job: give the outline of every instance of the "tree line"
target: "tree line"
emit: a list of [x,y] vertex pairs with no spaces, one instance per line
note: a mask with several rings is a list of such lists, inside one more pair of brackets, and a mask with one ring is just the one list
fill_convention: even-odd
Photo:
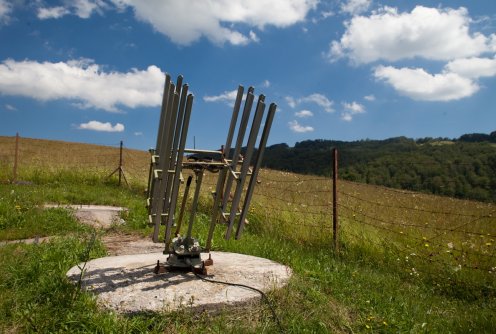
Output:
[[399,137],[382,140],[337,141],[320,139],[297,142],[293,148],[284,143],[267,147],[264,157],[263,166],[268,168],[306,174],[331,176],[331,148],[338,148],[339,177],[347,180],[454,197],[496,202],[496,131],[489,134],[475,133],[463,135],[456,139],[442,138],[426,138],[414,139]]

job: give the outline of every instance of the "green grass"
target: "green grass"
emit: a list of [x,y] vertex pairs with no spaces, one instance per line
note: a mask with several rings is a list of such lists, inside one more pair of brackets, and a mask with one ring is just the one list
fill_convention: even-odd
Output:
[[[496,308],[496,273],[481,268],[496,267],[494,242],[491,238],[496,232],[495,205],[412,193],[392,192],[388,189],[345,182],[339,184],[341,209],[340,252],[336,254],[332,248],[330,204],[332,200],[329,180],[272,171],[262,171],[249,218],[250,222],[240,240],[224,241],[221,225],[217,227],[214,239],[214,249],[243,253],[268,258],[290,266],[295,273],[287,287],[269,293],[285,331],[292,333],[404,333],[490,333],[494,331]],[[47,235],[60,235],[48,243],[37,245],[14,244],[0,247],[0,332],[5,332],[164,333],[271,333],[279,330],[266,305],[262,303],[241,308],[223,310],[215,315],[193,313],[187,307],[175,313],[122,316],[99,308],[91,294],[80,291],[66,280],[65,274],[68,269],[86,259],[104,256],[105,250],[100,240],[104,232],[97,233],[97,241],[88,253],[92,233],[91,229],[79,226],[66,210],[40,210],[42,203],[119,205],[130,208],[124,215],[125,225],[115,227],[108,233],[123,232],[148,236],[152,229],[146,225],[147,218],[144,203],[144,174],[134,178],[130,188],[117,186],[115,180],[106,180],[107,171],[56,168],[46,170],[26,169],[21,170],[22,179],[31,183],[23,185],[0,184],[0,241]],[[214,187],[214,176],[207,174],[194,233],[204,240],[208,226],[211,201],[208,194]],[[474,221],[471,216],[484,217]]]

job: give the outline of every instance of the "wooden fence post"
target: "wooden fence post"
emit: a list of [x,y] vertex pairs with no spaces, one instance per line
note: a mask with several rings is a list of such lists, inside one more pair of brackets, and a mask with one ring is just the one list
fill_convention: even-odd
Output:
[[333,244],[335,252],[337,253],[339,252],[338,229],[339,231],[338,210],[338,195],[337,191],[338,171],[338,152],[337,148],[333,148],[333,205]]

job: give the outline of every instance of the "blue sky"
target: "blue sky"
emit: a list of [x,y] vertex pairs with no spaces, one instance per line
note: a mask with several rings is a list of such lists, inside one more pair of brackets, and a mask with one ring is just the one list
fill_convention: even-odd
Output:
[[265,93],[267,102],[277,102],[278,108],[268,145],[285,142],[289,144],[308,139],[332,139],[339,140],[382,139],[396,136],[456,138],[465,133],[479,132],[488,133],[496,130],[496,0],[462,1],[282,0],[265,1],[243,0],[98,0],[48,1],[0,0],[0,135],[29,137],[114,145],[122,139],[127,147],[147,149],[155,145],[165,71],[174,77],[183,74],[195,96],[187,146],[191,147],[195,138],[197,148],[216,149],[225,141],[235,90],[238,84],[255,86],[256,94]]

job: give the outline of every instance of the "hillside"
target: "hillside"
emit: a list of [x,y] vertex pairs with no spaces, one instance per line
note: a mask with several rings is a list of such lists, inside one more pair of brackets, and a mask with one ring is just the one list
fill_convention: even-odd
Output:
[[[22,182],[13,185],[6,182],[11,177],[14,137],[1,137],[0,145],[0,240],[42,237],[51,237],[51,241],[35,245],[16,243],[0,246],[0,332],[118,332],[183,333],[200,332],[289,333],[434,332],[493,332],[496,303],[496,215],[496,204],[457,199],[346,181],[339,181],[337,197],[333,199],[331,178],[264,169],[260,172],[246,228],[240,240],[224,240],[221,226],[214,232],[214,250],[241,253],[267,258],[292,267],[294,275],[286,288],[268,293],[281,324],[278,324],[265,304],[255,302],[241,308],[225,308],[214,314],[199,314],[187,307],[180,312],[122,316],[99,307],[90,295],[67,282],[65,274],[70,267],[88,259],[105,256],[116,242],[125,243],[148,240],[152,229],[148,227],[143,190],[146,186],[149,158],[147,152],[124,149],[123,165],[131,187],[118,186],[116,180],[106,178],[117,167],[119,148],[21,138],[18,177]],[[130,209],[122,217],[124,223],[97,233],[77,224],[72,214],[61,209],[41,210],[43,203],[116,205]],[[205,173],[199,212],[195,220],[194,235],[205,236],[209,228],[212,191],[215,187],[217,174]],[[338,250],[333,248],[333,200],[338,202]]]
[[296,143],[294,147],[290,147],[286,144],[273,145],[267,148],[263,165],[268,168],[289,171],[303,174],[330,175],[331,167],[331,148],[339,149],[339,175],[341,179],[396,188],[432,193],[446,196],[496,202],[496,131],[489,135],[479,134],[466,134],[455,140],[440,138],[436,139],[428,138],[415,140],[403,137],[392,138],[384,140],[364,140],[351,142],[327,140],[308,140]]

